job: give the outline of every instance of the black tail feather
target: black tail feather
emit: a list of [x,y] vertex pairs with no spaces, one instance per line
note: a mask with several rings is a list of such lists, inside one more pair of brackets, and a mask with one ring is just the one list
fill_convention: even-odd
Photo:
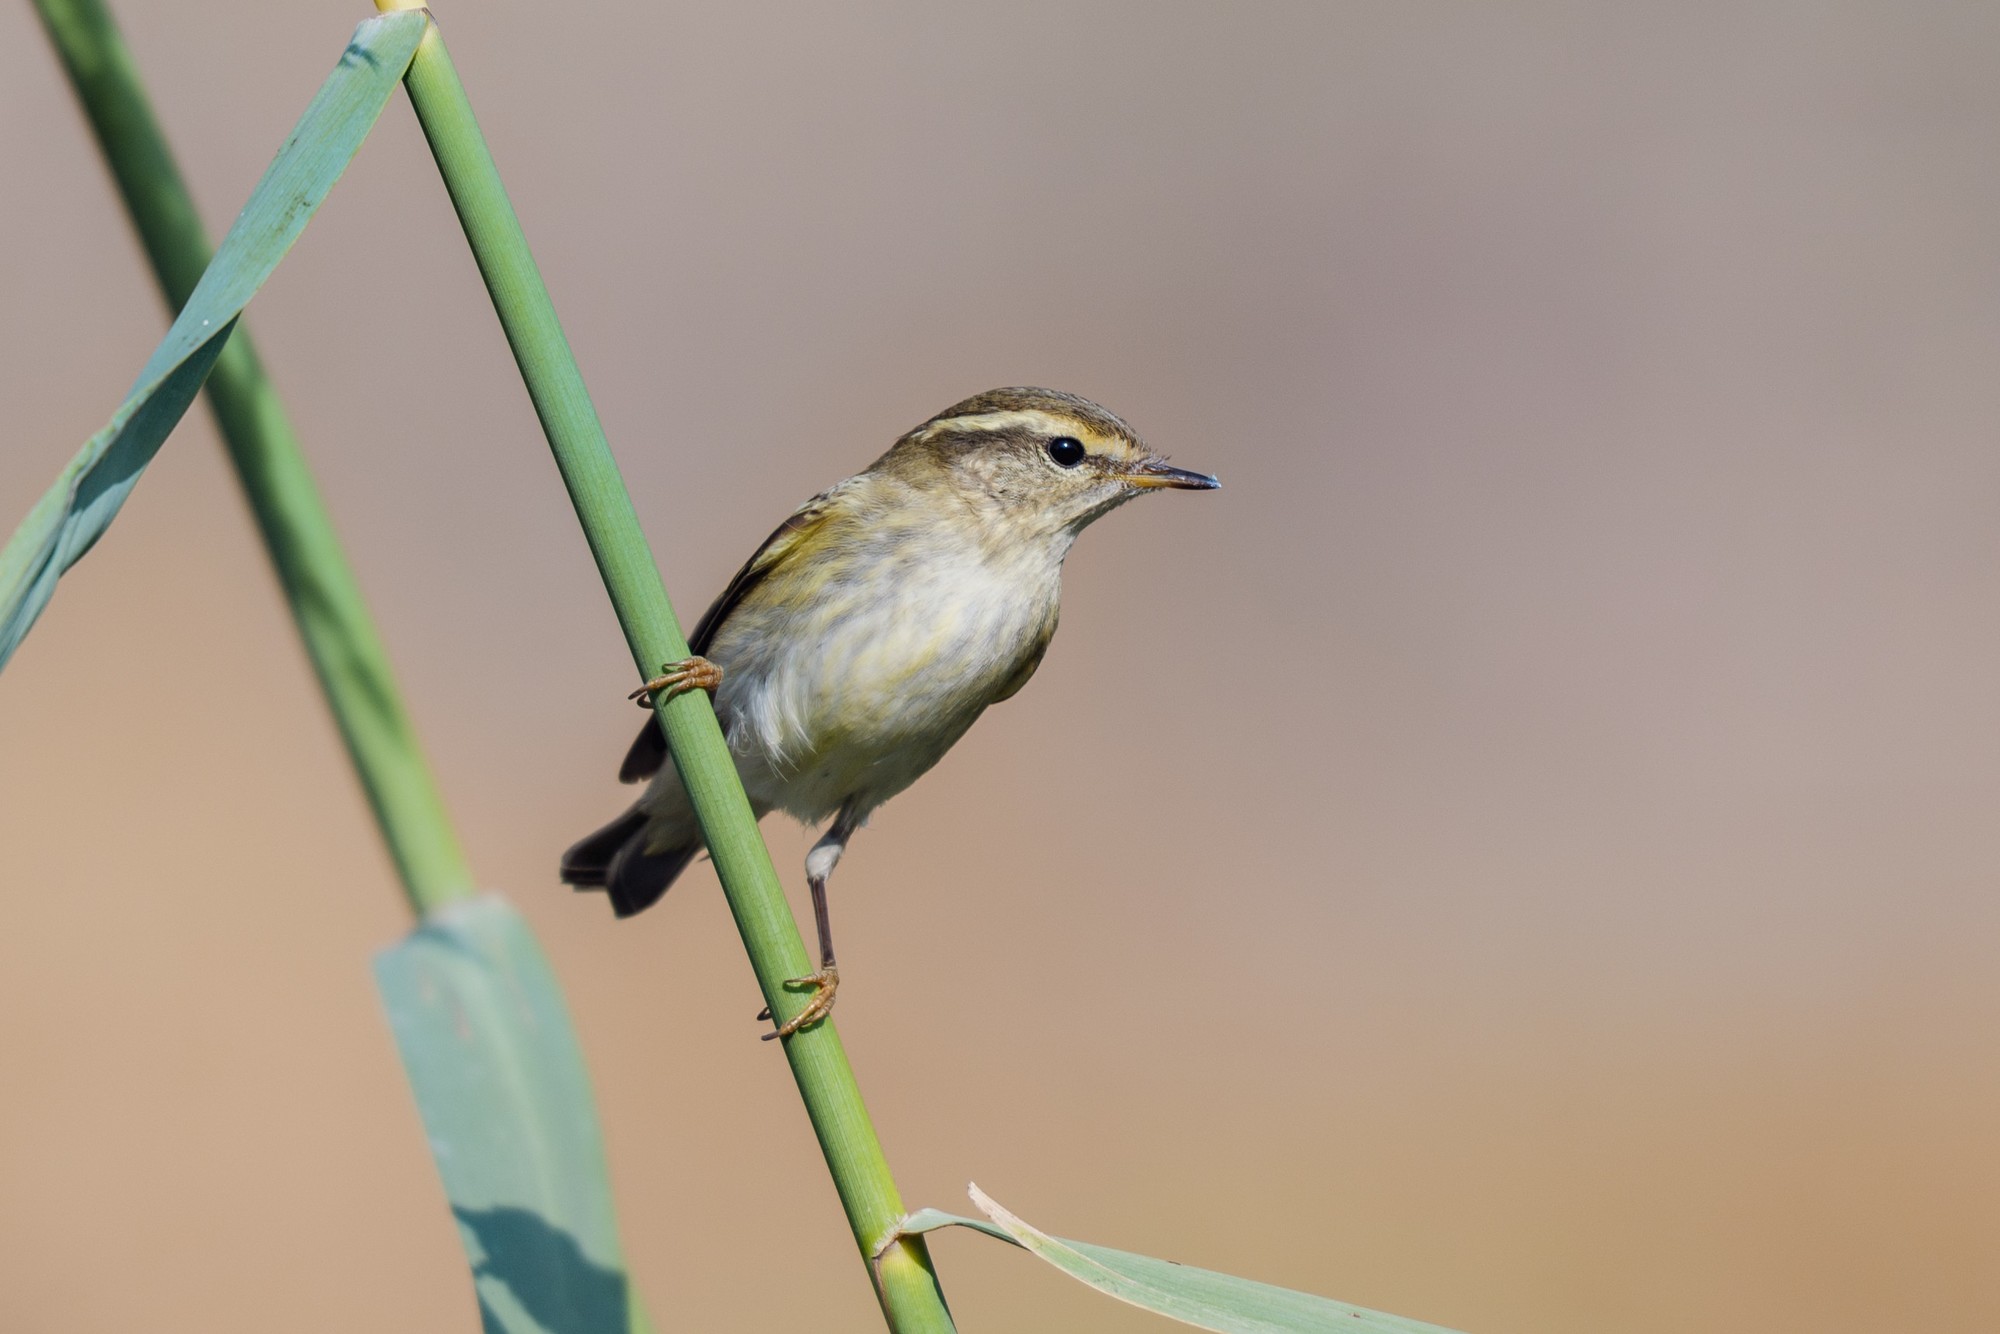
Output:
[[560,865],[560,877],[563,882],[579,888],[605,888],[611,862],[622,848],[644,828],[646,815],[635,806],[610,824],[580,840],[564,853]]
[[647,816],[636,806],[615,821],[578,842],[562,856],[560,874],[563,881],[581,890],[607,889],[615,912],[621,918],[633,915],[656,903],[699,850],[699,845],[649,853],[644,847]]
[[633,837],[611,862],[606,885],[616,914],[620,919],[634,915],[660,900],[677,877],[701,849],[699,844],[655,853],[643,851],[643,837]]

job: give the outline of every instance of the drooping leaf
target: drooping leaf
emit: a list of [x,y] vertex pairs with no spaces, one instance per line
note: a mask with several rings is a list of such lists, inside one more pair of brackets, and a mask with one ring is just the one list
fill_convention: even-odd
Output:
[[592,1092],[567,1011],[552,972],[523,919],[500,898],[490,895],[437,912],[374,961],[377,983],[474,1276],[485,1328],[491,1334],[624,1334],[646,1328],[625,1274]]
[[5,665],[52,595],[56,581],[104,533],[145,468],[191,404],[242,311],[305,228],[369,132],[401,78],[429,21],[423,13],[411,10],[365,20],[267,171],[187,303],[105,428],[83,446],[0,551],[0,668]]
[[898,1234],[922,1233],[948,1226],[962,1226],[1019,1246],[1087,1285],[1127,1303],[1218,1334],[1326,1334],[1330,1331],[1349,1331],[1353,1334],[1453,1334],[1441,1327],[1204,1269],[1045,1234],[1003,1208],[973,1185],[969,1194],[991,1221],[953,1215],[933,1209],[918,1210],[901,1221]]

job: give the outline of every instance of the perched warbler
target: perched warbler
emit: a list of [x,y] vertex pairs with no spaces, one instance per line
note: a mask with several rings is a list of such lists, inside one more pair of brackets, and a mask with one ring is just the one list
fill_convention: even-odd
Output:
[[[766,1038],[786,1036],[830,1011],[838,984],[825,887],[850,838],[871,812],[929,770],[988,706],[1014,696],[1035,672],[1057,626],[1062,561],[1084,526],[1149,489],[1215,489],[1216,478],[1170,466],[1116,416],[1082,397],[1040,388],[1005,388],[964,400],[906,434],[868,468],[803,504],[758,548],[695,627],[685,661],[668,664],[633,697],[708,688],[755,813],[783,810],[807,824],[832,822],[805,860],[820,945],[820,969],[794,984],[815,989],[807,1008]],[[654,904],[704,844],[656,719],[649,720],[623,761],[621,781],[651,783],[626,814],[569,848],[561,863],[562,880],[581,889],[605,889],[621,918]]]

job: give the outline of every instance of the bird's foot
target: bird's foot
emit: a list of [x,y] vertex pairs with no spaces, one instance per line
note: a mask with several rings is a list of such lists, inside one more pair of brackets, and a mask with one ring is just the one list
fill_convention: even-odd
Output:
[[[765,1041],[788,1037],[800,1029],[825,1017],[831,1012],[839,982],[838,969],[831,964],[807,976],[788,980],[783,984],[788,988],[812,987],[814,994],[803,1009],[784,1024],[762,1037]],[[771,1010],[767,1007],[756,1016],[761,1021],[773,1018]]]
[[701,656],[692,656],[683,660],[662,664],[661,673],[628,696],[643,708],[652,708],[656,702],[655,695],[668,699],[691,690],[715,690],[723,680],[723,670]]

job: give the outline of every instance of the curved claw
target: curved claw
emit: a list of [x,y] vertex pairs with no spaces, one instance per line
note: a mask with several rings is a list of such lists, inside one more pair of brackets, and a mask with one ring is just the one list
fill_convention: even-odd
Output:
[[[789,980],[784,984],[788,987],[812,987],[814,994],[805,1007],[783,1025],[761,1037],[766,1041],[788,1037],[802,1028],[827,1016],[832,1010],[839,982],[838,969],[829,965],[808,976]],[[770,1019],[771,1013],[768,1008],[760,1014],[759,1019]]]
[[656,693],[668,698],[696,689],[713,691],[721,684],[724,675],[722,669],[699,655],[663,664],[660,675],[650,680],[628,696],[643,708],[654,708]]

